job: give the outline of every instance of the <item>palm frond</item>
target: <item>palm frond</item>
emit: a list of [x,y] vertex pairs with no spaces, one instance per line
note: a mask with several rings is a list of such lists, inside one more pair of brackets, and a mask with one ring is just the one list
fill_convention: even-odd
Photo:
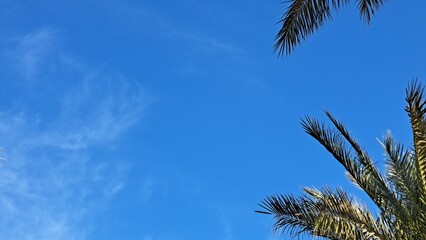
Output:
[[290,195],[287,196],[279,195],[267,197],[260,205],[269,214],[273,214],[275,219],[274,231],[286,231],[293,235],[298,235],[305,233],[315,236],[324,237],[331,239],[363,239],[392,239],[392,233],[388,231],[389,227],[381,221],[382,224],[377,223],[366,207],[361,205],[348,196],[343,190],[339,189],[335,193],[330,189],[319,190],[311,188],[304,188],[305,193],[302,197],[296,198]]
[[371,20],[372,16],[374,16],[376,12],[386,1],[387,0],[357,0],[358,4],[359,11],[362,19],[367,23],[369,23]]
[[[402,210],[402,206],[399,202],[397,197],[390,187],[388,183],[386,178],[382,176],[382,175],[374,164],[366,151],[360,147],[356,140],[352,137],[346,127],[339,121],[335,118],[327,111],[325,111],[326,116],[329,118],[338,131],[346,140],[354,151],[356,156],[355,160],[362,170],[362,175],[366,185],[370,190],[371,195],[366,191],[370,196],[375,196],[371,198],[377,205],[381,210],[391,211],[398,212]],[[349,180],[355,180],[355,184],[359,185],[357,180],[352,177],[353,174],[349,174]]]
[[426,102],[423,97],[424,91],[424,87],[422,87],[415,81],[407,90],[407,95],[406,99],[407,103],[406,111],[407,111],[410,118],[412,128],[413,136],[413,140],[415,155],[417,172],[420,186],[424,193],[426,193],[426,123],[425,119],[426,109]]
[[256,211],[256,212],[273,215],[275,220],[274,227],[274,231],[279,232],[288,232],[290,235],[295,236],[303,234],[325,237],[332,239],[337,239],[337,236],[334,236],[330,233],[315,231],[315,223],[318,217],[318,212],[310,206],[315,206],[312,200],[304,196],[297,198],[291,195],[274,195],[266,197],[259,205],[266,211]]
[[274,48],[276,52],[277,50],[279,55],[290,54],[294,48],[294,47],[320,27],[328,20],[332,18],[331,14],[332,10],[338,10],[342,5],[346,5],[350,0],[289,0],[290,4],[285,14],[284,14],[279,22],[282,26],[275,38],[276,42]]
[[406,97],[407,105],[406,110],[410,118],[411,125],[413,134],[413,141],[415,158],[415,162],[417,173],[418,182],[417,183],[420,189],[419,193],[420,193],[419,199],[418,206],[422,211],[419,212],[417,216],[420,229],[422,230],[421,233],[426,235],[426,118],[426,101],[424,98],[424,89],[415,79],[409,88],[408,87],[406,93]]
[[[382,210],[386,208],[399,208],[399,203],[394,193],[390,190],[385,181],[372,162],[365,151],[363,151],[352,137],[350,137],[349,133],[343,125],[341,124],[328,113],[327,113],[329,117],[335,125],[338,130],[327,128],[317,120],[312,118],[307,117],[302,121],[302,125],[306,132],[313,137],[330,152],[337,161],[342,164],[347,171],[348,177],[353,183],[363,189],[378,207]],[[346,146],[346,140],[355,152],[355,156]]]
[[[274,51],[278,51],[279,56],[291,54],[295,46],[299,44],[315,31],[319,29],[328,20],[332,20],[332,11],[337,11],[342,7],[349,4],[350,0],[288,0],[289,6],[278,23],[282,25],[275,37]],[[379,8],[387,1],[385,0],[356,0],[361,18],[368,24]]]
[[326,111],[326,115],[333,124],[333,128],[327,127],[314,118],[306,117],[302,120],[302,125],[305,131],[323,145],[346,170],[348,178],[368,195],[380,210],[375,219],[366,207],[340,189],[333,191],[328,188],[321,190],[306,187],[302,196],[297,198],[292,196],[277,195],[266,198],[260,206],[267,211],[258,211],[275,217],[275,231],[287,230],[296,235],[305,234],[333,239],[399,239],[403,240],[426,239],[426,101],[423,87],[415,81],[406,90],[407,111],[410,119],[413,135],[413,147],[408,149],[394,140],[390,134],[386,135],[382,144],[386,154],[387,175],[382,175],[368,154],[351,135],[344,125]]
[[383,144],[387,159],[387,178],[394,188],[396,193],[398,193],[398,198],[406,205],[411,205],[417,201],[419,196],[419,186],[415,183],[418,183],[417,175],[417,171],[414,159],[414,156],[412,152],[404,148],[402,144],[396,143],[389,132],[385,137]]
[[419,212],[418,206],[419,196],[420,196],[417,176],[417,172],[413,154],[410,150],[405,149],[402,145],[395,142],[390,133],[388,133],[384,140],[383,147],[384,147],[387,159],[387,179],[394,188],[403,207],[391,214],[395,216],[392,222],[393,228],[399,230],[398,235],[402,236],[407,235],[404,233],[413,232],[417,227],[417,216]]
[[331,189],[326,188],[321,191],[313,188],[305,188],[304,192],[310,196],[315,198],[318,211],[322,212],[321,218],[317,220],[316,225],[318,229],[326,230],[333,233],[343,239],[348,239],[356,237],[356,239],[390,239],[391,233],[388,231],[389,227],[384,224],[377,224],[376,221],[366,206],[362,205],[349,196],[341,189],[337,189],[335,194]]

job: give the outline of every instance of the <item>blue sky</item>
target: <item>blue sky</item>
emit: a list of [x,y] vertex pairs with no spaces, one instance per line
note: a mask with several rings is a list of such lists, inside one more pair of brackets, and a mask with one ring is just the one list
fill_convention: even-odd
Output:
[[0,0],[0,73],[2,86],[0,90],[0,145],[4,147],[0,171],[0,239],[83,239],[185,240],[189,239],[224,240],[274,239],[270,217],[254,213],[263,197],[276,193],[300,193],[302,186],[341,186],[364,199],[364,195],[347,183],[343,170],[320,145],[304,133],[300,125],[300,118],[308,114],[324,119],[323,109],[327,109],[346,124],[353,134],[380,164],[384,158],[378,140],[389,130],[403,143],[410,144],[409,123],[403,110],[405,87],[416,76],[423,83],[426,79],[426,14],[426,2],[418,0],[407,3],[391,0],[380,10],[369,26],[361,22],[353,5],[342,10],[323,28],[296,49],[292,56],[278,59],[272,50],[274,36],[278,28],[276,24],[285,6],[278,1],[209,1],[205,0],[157,1],[108,0],[38,1]]

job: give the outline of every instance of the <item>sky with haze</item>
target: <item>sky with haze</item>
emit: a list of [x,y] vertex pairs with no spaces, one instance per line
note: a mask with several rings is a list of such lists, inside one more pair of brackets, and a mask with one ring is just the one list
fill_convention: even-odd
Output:
[[370,204],[363,194],[346,180],[343,168],[321,146],[305,133],[300,125],[300,118],[309,115],[325,120],[324,108],[346,124],[355,138],[367,149],[379,165],[383,163],[383,152],[378,142],[389,129],[396,138],[408,146],[411,142],[409,122],[405,112],[405,88],[415,78],[426,83],[426,2],[418,0],[408,1],[388,1],[368,26],[361,21],[354,3],[343,9],[334,18],[296,49],[291,56],[282,58],[273,53],[274,36],[280,27],[276,24],[287,5],[278,0],[269,1],[251,0],[144,0],[72,0],[0,0],[0,144],[3,148],[0,172],[0,239],[37,240],[87,240],[91,239],[168,240],[232,240],[289,239],[272,234],[271,216],[257,214],[258,204],[267,195],[279,193],[300,194],[302,187],[341,186]]

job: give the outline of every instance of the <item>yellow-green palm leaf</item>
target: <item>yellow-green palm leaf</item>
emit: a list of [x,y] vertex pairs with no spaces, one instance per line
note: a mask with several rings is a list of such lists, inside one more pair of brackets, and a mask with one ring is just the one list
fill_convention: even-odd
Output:
[[314,118],[307,117],[302,121],[302,125],[306,132],[317,140],[346,169],[349,180],[363,190],[378,207],[379,213],[375,216],[365,207],[341,189],[332,190],[328,188],[321,190],[310,188],[305,188],[302,197],[295,197],[291,195],[278,195],[267,197],[260,205],[264,210],[259,212],[273,215],[275,220],[274,226],[277,231],[287,231],[295,236],[306,234],[331,239],[380,239],[384,240],[395,239],[409,240],[426,239],[426,113],[426,102],[421,85],[415,82],[407,88],[407,111],[410,119],[413,132],[413,147],[407,149],[395,141],[389,133],[385,136],[382,145],[386,154],[386,173],[381,173],[368,154],[350,134],[343,124],[326,111],[326,115],[333,124],[332,129]]

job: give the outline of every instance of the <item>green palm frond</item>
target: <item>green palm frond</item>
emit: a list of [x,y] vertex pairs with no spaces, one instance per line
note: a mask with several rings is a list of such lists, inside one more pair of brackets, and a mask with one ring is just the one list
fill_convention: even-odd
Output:
[[[362,149],[355,139],[351,136],[349,132],[343,124],[332,116],[327,110],[325,113],[332,122],[335,127],[342,136],[350,145],[353,151],[355,152],[354,165],[358,165],[362,172],[361,176],[355,178],[353,177],[354,173],[349,172],[348,176],[351,181],[364,190],[382,211],[386,210],[386,211],[394,213],[403,211],[403,207],[399,201],[397,196],[389,184],[386,177],[383,177],[371,159],[366,151]],[[355,173],[356,176],[357,171]]]
[[[412,152],[404,148],[402,145],[395,142],[390,133],[388,133],[385,137],[383,145],[387,159],[387,179],[394,189],[403,208],[398,211],[393,212],[392,215],[396,216],[392,223],[394,229],[399,229],[399,235],[402,235],[406,232],[413,232],[417,225],[416,221],[419,210],[418,208],[419,194],[419,188],[417,184],[417,172],[413,154]],[[387,214],[392,214],[386,208]]]
[[266,213],[274,214],[276,220],[274,228],[277,231],[287,231],[294,235],[299,235],[303,233],[307,233],[314,236],[325,237],[331,239],[355,239],[354,236],[358,239],[392,239],[392,232],[388,231],[389,227],[382,221],[377,222],[365,206],[361,205],[348,196],[343,190],[339,189],[334,193],[331,189],[327,188],[321,191],[313,188],[304,188],[305,195],[299,198],[296,198],[290,195],[286,196],[281,195],[271,196],[265,199],[260,206],[267,211]]
[[423,98],[424,88],[417,84],[415,81],[407,90],[407,95],[406,100],[408,104],[406,110],[410,118],[412,128],[413,136],[414,149],[416,157],[416,165],[421,186],[424,192],[426,192],[426,125],[425,121],[426,107],[425,108],[426,102]]
[[426,118],[426,102],[424,98],[424,87],[423,87],[415,81],[406,91],[406,97],[407,105],[406,110],[410,118],[413,136],[413,140],[415,160],[415,167],[418,181],[417,182],[419,189],[419,199],[417,207],[420,210],[417,215],[419,225],[419,229],[421,229],[425,237],[426,235]]
[[302,120],[302,125],[305,131],[319,142],[346,169],[349,180],[362,189],[378,207],[379,212],[375,218],[366,207],[340,189],[333,191],[328,188],[321,190],[306,187],[302,196],[297,198],[292,196],[277,195],[266,198],[260,205],[264,210],[260,213],[272,214],[275,219],[275,231],[287,230],[294,235],[306,234],[323,237],[330,239],[396,239],[401,240],[426,239],[426,103],[423,87],[415,81],[407,89],[406,93],[407,109],[413,133],[413,147],[408,149],[395,141],[388,132],[382,144],[385,152],[387,168],[385,174],[381,173],[368,154],[351,135],[344,125],[326,111],[325,113],[334,126],[329,128],[314,118],[307,117]]
[[284,195],[274,195],[266,198],[259,205],[266,211],[255,211],[259,213],[270,214],[274,215],[275,222],[274,225],[274,230],[277,232],[287,232],[294,236],[304,234],[327,237],[331,239],[336,239],[338,236],[333,236],[329,233],[321,232],[323,233],[314,232],[316,219],[318,218],[318,212],[310,206],[316,205],[308,197],[300,197],[296,198],[291,195],[286,196]]
[[[390,207],[388,202],[392,201],[391,207],[399,208],[397,198],[389,188],[384,179],[372,162],[366,152],[360,148],[358,144],[349,134],[345,127],[327,112],[326,113],[337,129],[328,128],[317,120],[312,118],[307,117],[302,121],[302,125],[306,132],[313,137],[331,153],[343,166],[347,171],[347,175],[350,180],[366,192],[378,207],[382,210]],[[348,142],[354,152],[347,148],[346,142]]]
[[417,171],[414,159],[413,153],[405,148],[400,144],[395,142],[390,133],[388,133],[385,137],[383,145],[386,154],[387,160],[387,178],[394,188],[396,193],[398,193],[398,198],[405,204],[411,204],[418,201],[419,195],[419,191],[417,175]]
[[[327,20],[331,20],[333,11],[337,11],[342,7],[349,4],[350,0],[288,0],[289,6],[287,10],[280,20],[281,27],[276,35],[275,40],[274,50],[278,52],[279,56],[286,54],[290,54],[293,50],[295,46],[299,44],[310,35],[321,27]],[[384,0],[357,0],[357,2],[361,18],[366,22],[369,23],[372,17],[376,12],[386,1]]]
[[377,224],[374,218],[366,207],[347,195],[342,189],[337,189],[335,194],[331,189],[327,188],[321,191],[313,188],[305,188],[304,192],[316,199],[317,208],[323,213],[316,223],[316,228],[332,232],[337,235],[342,239],[350,239],[354,236],[358,239],[389,239],[391,233],[388,233],[386,224]]

